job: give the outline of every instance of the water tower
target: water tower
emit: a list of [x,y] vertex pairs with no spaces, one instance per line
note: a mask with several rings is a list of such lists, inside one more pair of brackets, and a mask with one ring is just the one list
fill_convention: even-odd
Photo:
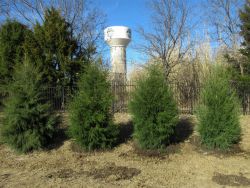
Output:
[[114,78],[118,77],[117,76],[121,77],[126,78],[126,72],[127,74],[126,65],[126,48],[129,43],[131,40],[131,32],[130,28],[123,26],[114,26],[110,27],[107,27],[104,31],[104,39],[106,43],[110,46],[111,50],[111,62],[112,70],[111,68],[112,75],[116,76]]

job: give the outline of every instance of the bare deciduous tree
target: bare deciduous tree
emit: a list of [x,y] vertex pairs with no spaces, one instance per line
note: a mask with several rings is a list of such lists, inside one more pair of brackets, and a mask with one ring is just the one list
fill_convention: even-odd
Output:
[[150,32],[145,31],[145,29],[141,27],[137,30],[144,40],[144,44],[142,44],[138,47],[141,52],[143,52],[151,58],[155,60],[159,61],[163,64],[166,78],[167,80],[169,77],[169,75],[175,66],[180,62],[191,47],[191,43],[188,39],[189,37],[190,25],[188,25],[189,13],[187,6],[186,1],[182,0],[155,0],[150,2],[149,6],[152,11],[152,17],[151,19],[152,23],[152,27],[150,28]]
[[235,64],[239,67],[241,75],[245,74],[243,66],[244,60],[242,54],[239,53],[239,49],[241,44],[240,29],[239,9],[243,6],[243,0],[206,0],[206,4],[207,14],[208,20],[213,28],[211,35],[215,41],[219,42],[220,48],[224,45],[224,55],[227,55],[229,61]]
[[213,38],[220,42],[222,42],[227,48],[231,49],[236,48],[237,45],[239,45],[239,38],[240,24],[239,13],[239,9],[242,5],[243,0],[206,0],[205,3],[207,16],[209,23],[213,26],[213,30],[212,34]]

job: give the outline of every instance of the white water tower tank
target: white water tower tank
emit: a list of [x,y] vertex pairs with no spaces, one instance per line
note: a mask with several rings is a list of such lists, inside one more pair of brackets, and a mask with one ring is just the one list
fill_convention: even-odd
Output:
[[127,27],[123,26],[113,26],[111,27],[107,27],[104,31],[104,39],[106,43],[110,46],[111,53],[111,57],[112,73],[121,74],[127,75],[126,74],[127,70],[126,69],[126,48],[131,40],[131,29]]

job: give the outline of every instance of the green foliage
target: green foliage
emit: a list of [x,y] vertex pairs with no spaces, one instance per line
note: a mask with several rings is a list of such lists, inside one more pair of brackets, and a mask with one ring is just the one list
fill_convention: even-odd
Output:
[[118,136],[118,127],[112,123],[112,116],[110,112],[112,101],[112,97],[110,89],[110,84],[107,80],[108,75],[106,71],[103,71],[101,67],[94,64],[92,64],[86,67],[86,72],[82,74],[78,86],[79,90],[72,101],[69,108],[70,119],[69,134],[75,141],[78,145],[84,149],[89,150],[110,148],[116,143]]
[[[52,8],[45,11],[44,21],[41,26],[38,22],[34,29],[34,40],[30,39],[26,49],[29,53],[31,58],[35,57],[38,63],[41,63],[37,66],[42,69],[44,75],[43,76],[50,85],[67,85],[71,81],[72,77],[69,73],[72,67],[74,67],[76,72],[80,65],[76,60],[77,42],[74,38],[71,33],[70,26],[62,16],[58,10]],[[77,62],[78,64],[77,68],[76,66]]]
[[155,65],[151,65],[148,70],[147,74],[142,78],[138,81],[137,86],[135,90],[132,94],[132,99],[130,103],[130,110],[132,114],[135,127],[134,137],[138,142],[141,148],[146,149],[156,149],[165,147],[170,141],[170,137],[174,132],[174,127],[176,126],[178,119],[178,110],[171,91],[164,78],[164,74],[161,69],[161,68]]
[[44,23],[37,23],[34,27],[34,32],[29,34],[26,41],[25,46],[25,52],[27,56],[31,61],[35,61],[40,69],[43,73],[43,78],[50,86],[54,86],[58,85],[63,86],[74,86],[78,78],[78,74],[83,70],[83,66],[94,52],[86,51],[80,48],[80,43],[73,34],[74,32],[71,26],[62,16],[59,11],[52,7],[52,8],[45,10]]
[[41,81],[41,73],[31,63],[25,62],[24,64],[17,66],[13,76],[14,81],[9,84],[8,87],[9,97],[6,102],[3,114],[3,124],[1,128],[1,132],[3,140],[9,145],[15,149],[20,152],[26,152],[42,148],[48,144],[50,140],[53,136],[56,130],[56,126],[58,122],[58,118],[51,113],[50,106],[51,105],[47,104],[43,97],[44,91],[43,83]]
[[13,71],[14,67],[17,63],[22,62],[24,55],[24,51],[23,46],[25,41],[26,35],[29,31],[26,26],[16,21],[7,20],[0,28],[0,85],[2,86],[7,84],[12,79]]
[[241,29],[241,30],[240,34],[242,35],[244,39],[243,44],[244,48],[240,50],[242,51],[241,52],[247,59],[245,63],[244,61],[244,73],[248,75],[250,78],[250,1],[246,1],[245,5],[243,10],[240,11]]
[[230,75],[228,71],[224,67],[220,66],[216,66],[211,69],[211,71],[204,84],[201,95],[201,104],[197,111],[198,125],[198,130],[200,134],[202,143],[206,146],[211,149],[216,148],[224,150],[229,149],[231,145],[235,143],[240,140],[240,135],[241,131],[239,121],[239,102],[236,96],[235,92],[230,85],[229,81]]
[[250,28],[250,2],[248,1],[246,1],[245,5],[243,10],[240,11],[241,29],[241,34],[244,38],[244,44],[247,48],[248,52],[249,51],[250,37],[250,32],[249,34]]
[[74,35],[75,31],[72,25],[65,20],[60,13],[60,11],[52,7],[44,11],[44,20],[42,23],[38,23],[30,30],[24,25],[16,21],[11,21],[7,20],[0,28],[0,84],[8,83],[12,76],[15,64],[23,61],[25,53],[25,58],[31,62],[35,62],[40,71],[43,73],[42,79],[51,86],[69,86],[74,87],[78,79],[78,76],[83,69],[83,65],[89,63],[93,55],[96,51],[95,44],[89,44],[85,50],[80,43],[84,43],[78,39],[80,37]]

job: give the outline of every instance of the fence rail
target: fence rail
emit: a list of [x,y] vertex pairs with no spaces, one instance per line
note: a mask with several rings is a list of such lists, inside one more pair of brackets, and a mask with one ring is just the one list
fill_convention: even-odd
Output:
[[[197,84],[177,83],[173,83],[169,85],[172,90],[173,94],[178,106],[180,113],[187,114],[193,114],[195,109],[200,101],[200,95],[201,87]],[[121,81],[111,81],[111,90],[113,95],[112,110],[113,113],[122,112],[127,112],[128,108],[128,104],[131,98],[131,92],[135,89],[136,85],[134,82],[130,81],[123,82]],[[55,110],[60,110],[64,111],[66,108],[68,103],[71,99],[75,91],[76,90],[68,87],[51,87],[53,88],[48,88],[45,92],[46,99],[50,102]],[[250,114],[250,87],[242,87],[239,89],[238,85],[234,83],[232,86],[236,88],[239,98],[241,102],[241,110],[244,115]]]

